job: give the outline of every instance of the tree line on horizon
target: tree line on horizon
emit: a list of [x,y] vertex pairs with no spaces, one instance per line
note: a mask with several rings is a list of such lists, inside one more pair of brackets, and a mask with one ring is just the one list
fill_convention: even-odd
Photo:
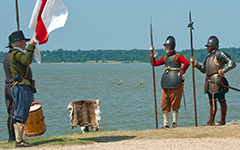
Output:
[[[92,61],[97,63],[102,62],[100,63],[104,63],[108,61],[116,61],[124,63],[132,63],[136,62],[141,63],[150,63],[150,61],[149,57],[150,51],[148,50],[135,49],[129,50],[75,50],[69,50],[57,49],[59,50],[55,50],[51,51],[47,50],[40,51],[42,63],[63,63],[61,62],[68,63],[84,63],[88,61]],[[235,62],[238,63],[240,62],[240,48],[231,47],[229,48],[225,48],[219,49],[224,52],[228,53]],[[197,49],[199,50],[194,50],[194,58],[199,62],[203,62],[208,53],[207,49]],[[183,50],[181,51],[177,51],[177,53],[179,53],[189,60],[191,56],[191,50]],[[163,56],[166,55],[165,50],[161,49],[156,49],[158,55],[155,59],[159,59]],[[0,52],[0,62],[2,63],[4,56],[8,53],[6,52]],[[33,62],[37,62],[34,60],[33,58]]]

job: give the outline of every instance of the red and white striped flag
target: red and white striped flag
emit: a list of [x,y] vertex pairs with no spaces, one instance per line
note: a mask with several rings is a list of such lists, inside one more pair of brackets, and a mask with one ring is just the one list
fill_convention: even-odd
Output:
[[37,0],[37,1],[35,5],[31,19],[29,24],[29,28],[35,30],[34,37],[38,42],[39,44],[43,44],[47,42],[48,40],[49,33],[54,30],[58,28],[63,27],[67,19],[68,13],[68,11],[66,7],[61,1],[62,0]]

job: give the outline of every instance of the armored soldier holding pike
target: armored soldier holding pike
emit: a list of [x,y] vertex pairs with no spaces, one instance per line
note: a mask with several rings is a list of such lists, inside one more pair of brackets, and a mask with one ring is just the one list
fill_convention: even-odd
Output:
[[210,110],[210,115],[209,120],[206,125],[213,126],[215,125],[215,121],[214,121],[217,110],[216,99],[217,99],[220,104],[221,108],[221,119],[218,125],[220,126],[226,124],[225,117],[226,119],[227,109],[227,105],[225,97],[225,95],[228,91],[228,82],[224,75],[226,73],[235,67],[236,65],[235,63],[228,54],[218,49],[219,45],[219,41],[217,37],[215,36],[210,36],[207,42],[206,46],[209,53],[205,59],[203,65],[201,65],[193,58],[195,57],[191,57],[190,60],[194,67],[195,67],[201,72],[206,74],[205,86],[204,91],[205,89],[205,94],[207,93],[209,98]]
[[[165,70],[162,76],[161,81],[162,92],[161,99],[161,107],[162,109],[164,122],[162,127],[160,128],[169,128],[169,120],[171,109],[173,110],[172,113],[173,117],[172,128],[177,128],[178,111],[180,108],[181,100],[183,92],[183,80],[184,82],[183,76],[188,68],[190,64],[188,60],[183,56],[181,54],[177,54],[175,50],[175,44],[176,46],[175,38],[172,36],[168,36],[164,44],[167,55],[163,56],[163,57],[156,61],[155,58],[157,54],[154,50],[154,48],[151,44],[150,49],[151,53],[150,57],[152,65],[154,61],[154,66],[159,66],[165,64]],[[154,55],[153,61],[152,58],[151,54],[155,54]],[[183,64],[182,68],[181,64]]]

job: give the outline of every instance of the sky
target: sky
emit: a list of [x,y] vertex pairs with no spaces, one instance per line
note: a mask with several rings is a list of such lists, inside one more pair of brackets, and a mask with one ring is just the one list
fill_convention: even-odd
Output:
[[[190,49],[190,32],[187,26],[189,22],[189,11],[191,11],[193,24],[195,30],[193,30],[193,45],[194,49],[199,49],[204,48],[208,38],[213,34],[219,38],[219,48],[240,47],[240,0],[61,0],[68,9],[68,18],[64,27],[55,30],[50,33],[48,42],[42,45],[38,45],[39,50],[56,50],[60,49],[67,50],[96,50],[100,49],[105,50],[120,50],[143,49],[149,49],[150,43],[150,17],[152,17],[153,37],[153,44],[156,49],[162,49],[166,38],[170,35],[174,36],[176,40],[176,51]],[[0,18],[1,22],[0,35],[0,51],[7,52],[6,46],[8,42],[8,37],[12,32],[17,30],[15,0],[3,0],[0,6]],[[25,37],[32,38],[33,30],[28,27],[36,0],[18,0],[20,28],[24,33]]]

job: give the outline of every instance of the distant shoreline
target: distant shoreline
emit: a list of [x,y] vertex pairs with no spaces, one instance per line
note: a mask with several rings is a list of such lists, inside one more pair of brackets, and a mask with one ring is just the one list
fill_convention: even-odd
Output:
[[[78,51],[69,50],[58,49],[58,50],[49,51],[49,50],[45,51],[41,51],[41,61],[44,63],[63,63],[61,62],[68,63],[66,62],[73,63],[125,63],[150,63],[150,57],[149,59],[150,51],[148,50],[140,50],[136,49],[128,50],[88,50],[90,51],[76,50]],[[240,62],[240,53],[239,55],[240,48],[222,48],[220,50],[229,54],[235,63],[236,62]],[[202,49],[198,50],[194,50],[194,58],[199,62],[203,62],[208,54],[208,51],[205,49]],[[180,51],[177,51],[177,53],[182,54],[185,58],[189,60],[191,56],[191,50],[184,50]],[[159,56],[156,56],[156,59],[159,59],[166,54],[165,50],[161,49],[155,49]],[[4,57],[7,53],[1,52],[0,53],[0,62],[2,62]],[[35,60],[32,61],[35,62]]]
[[[128,63],[120,61],[107,61],[103,62],[101,61],[97,62],[93,61],[88,61],[83,63],[81,62],[48,62],[50,63],[43,62],[43,64],[149,64],[151,63],[144,62],[140,62],[136,61],[132,62],[128,62]],[[34,64],[37,64],[35,61]]]

